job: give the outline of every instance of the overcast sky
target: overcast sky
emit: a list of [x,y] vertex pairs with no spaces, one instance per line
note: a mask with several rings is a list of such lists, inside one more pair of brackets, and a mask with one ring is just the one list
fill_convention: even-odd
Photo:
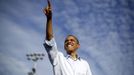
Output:
[[[52,0],[53,12],[53,24],[54,34],[58,47],[59,51],[63,52],[66,56],[63,45],[65,37],[69,34],[76,35],[80,41],[81,48],[78,51],[79,56],[88,61],[90,65],[93,75],[134,75],[134,0]],[[32,66],[32,62],[26,59],[26,53],[32,53],[36,52],[45,54],[44,60],[37,62],[37,75],[53,75],[52,68],[50,63],[46,52],[43,46],[45,34],[44,35],[45,28],[46,18],[42,11],[42,10],[47,4],[47,0],[0,0],[0,75],[27,75],[27,73],[31,71]]]

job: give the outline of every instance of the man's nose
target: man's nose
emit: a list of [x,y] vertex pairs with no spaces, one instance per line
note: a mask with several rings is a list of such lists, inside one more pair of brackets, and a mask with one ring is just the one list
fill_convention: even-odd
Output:
[[73,41],[69,40],[68,43],[71,43]]

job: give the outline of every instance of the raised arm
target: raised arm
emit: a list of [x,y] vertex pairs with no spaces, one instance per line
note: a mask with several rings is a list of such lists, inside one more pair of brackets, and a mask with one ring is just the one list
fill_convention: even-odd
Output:
[[49,0],[47,0],[48,4],[46,8],[45,7],[43,11],[46,16],[47,20],[46,27],[46,34],[45,32],[46,36],[46,40],[50,41],[53,37],[53,33],[52,24],[52,8],[51,4]]

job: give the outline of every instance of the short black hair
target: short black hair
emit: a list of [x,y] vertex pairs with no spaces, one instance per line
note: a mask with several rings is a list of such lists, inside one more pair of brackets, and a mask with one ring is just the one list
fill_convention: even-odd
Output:
[[78,45],[79,43],[79,42],[78,38],[74,35],[67,35],[67,37],[71,36],[75,38],[77,42]]

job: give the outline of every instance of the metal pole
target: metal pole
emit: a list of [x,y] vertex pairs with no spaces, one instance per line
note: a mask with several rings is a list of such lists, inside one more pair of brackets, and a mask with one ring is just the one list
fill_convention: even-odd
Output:
[[42,53],[32,53],[30,54],[26,54],[27,58],[27,60],[34,62],[33,63],[32,72],[28,72],[28,75],[36,75],[36,71],[37,63],[38,60],[43,60],[43,57],[46,56]]

